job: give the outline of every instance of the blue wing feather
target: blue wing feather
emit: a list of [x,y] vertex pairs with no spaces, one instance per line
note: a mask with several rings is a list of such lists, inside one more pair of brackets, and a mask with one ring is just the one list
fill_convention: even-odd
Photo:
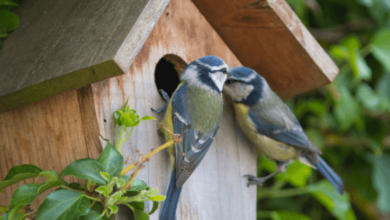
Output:
[[275,98],[273,103],[261,104],[260,103],[256,106],[250,108],[248,112],[248,116],[255,126],[258,132],[261,134],[269,137],[292,146],[320,154],[321,152],[316,145],[310,142],[310,141],[303,130],[299,122],[295,116],[288,107],[283,101]]
[[[188,125],[191,125],[191,121],[185,101],[187,92],[187,83],[184,83],[175,93],[172,100],[172,115],[173,119],[174,133],[181,134],[187,129],[187,130],[182,136],[182,145],[175,144],[176,154],[176,186],[177,188],[181,187],[188,178],[200,163],[204,157],[211,145],[217,132],[218,128],[209,131],[205,133],[201,133],[192,126],[188,129]],[[180,154],[183,152],[184,156]],[[181,146],[182,151],[180,149]]]

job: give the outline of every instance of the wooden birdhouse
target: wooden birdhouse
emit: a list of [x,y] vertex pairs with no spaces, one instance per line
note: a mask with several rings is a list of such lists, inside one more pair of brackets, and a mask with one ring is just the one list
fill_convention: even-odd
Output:
[[[123,106],[128,98],[130,107],[135,109],[141,115],[158,116],[149,109],[160,106],[163,102],[157,89],[162,88],[169,92],[173,92],[179,81],[178,75],[186,64],[202,56],[213,55],[220,57],[231,67],[246,66],[253,68],[267,79],[273,89],[284,99],[318,88],[333,81],[338,73],[336,66],[294,13],[284,0],[237,1],[229,0],[171,0],[55,1],[34,0],[25,2],[15,11],[20,15],[21,25],[6,39],[0,53],[0,179],[4,178],[12,166],[24,164],[34,164],[44,169],[61,170],[74,160],[87,157],[96,158],[104,146],[99,134],[108,139],[114,140],[113,112]],[[247,187],[244,174],[256,174],[257,160],[256,151],[242,135],[233,117],[233,110],[226,104],[218,134],[206,157],[184,186],[177,213],[178,219],[222,220],[231,219],[256,219],[256,187]],[[157,121],[149,121],[140,124],[134,131],[129,141],[123,148],[124,157],[136,158],[136,150],[146,153],[164,143],[163,139],[157,132]],[[171,173],[167,154],[163,152],[153,157],[140,172],[138,177],[165,194]],[[0,193],[0,205],[6,205],[17,186],[6,188],[5,194]],[[126,211],[121,210],[120,219],[127,219]],[[158,219],[159,211],[150,218]],[[43,202],[43,197],[38,197],[38,203]]]

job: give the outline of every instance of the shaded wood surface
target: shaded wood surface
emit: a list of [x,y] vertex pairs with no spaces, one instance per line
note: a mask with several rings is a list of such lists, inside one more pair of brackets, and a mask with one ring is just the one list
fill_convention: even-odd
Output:
[[253,68],[267,79],[273,89],[283,98],[287,98],[292,97],[327,84],[335,79],[338,72],[338,68],[305,27],[296,15],[284,0],[261,0],[257,1],[253,0],[192,0],[195,4],[236,56],[241,61],[243,65]]
[[[25,164],[33,164],[45,170],[50,169],[59,172],[66,166],[75,160],[82,158],[89,157],[97,158],[102,149],[100,141],[96,141],[98,132],[96,118],[92,98],[91,87],[90,86],[77,90],[63,93],[42,101],[19,108],[15,110],[0,114],[0,180],[4,179],[8,172],[13,166]],[[14,192],[20,184],[5,188],[5,194],[0,193],[0,205],[5,206],[9,206],[9,200]],[[38,196],[37,202],[33,203],[33,209],[37,208],[37,204],[42,202],[44,198],[48,193]],[[32,178],[22,183],[33,183],[35,179]],[[66,177],[66,180],[77,180],[74,178],[70,177]],[[41,183],[46,178],[42,177],[37,183]],[[95,123],[93,123],[93,117],[95,117]]]
[[0,54],[0,112],[8,111],[52,96],[67,91],[85,86],[110,77],[119,75],[126,71],[156,23],[169,0],[120,0],[112,1],[96,0],[92,1],[62,0],[55,1],[49,0],[36,0],[32,1],[25,1],[16,11],[20,16],[21,21],[20,27],[13,31],[3,44]]
[[[205,55],[217,55],[226,61],[228,65],[235,66],[242,65],[190,0],[171,0],[171,1],[127,72],[123,75],[92,84],[93,92],[100,132],[105,137],[113,140],[114,136],[113,118],[112,113],[123,106],[128,97],[130,107],[135,109],[142,116],[147,115],[158,116],[151,111],[149,107],[158,107],[162,104],[162,100],[158,93],[154,80],[154,73],[157,62],[166,54],[175,54],[184,59],[187,63]],[[257,158],[255,151],[240,133],[233,117],[232,109],[225,105],[223,117],[217,137],[209,151],[198,168],[184,185],[178,209],[178,220],[210,220],[243,219],[247,220],[256,219],[256,187],[246,187],[246,180],[242,176],[249,173],[256,174]],[[157,121],[147,121],[140,124],[134,131],[128,142],[123,147],[124,155],[136,159],[136,148],[145,154],[164,143],[163,138],[157,134]],[[153,156],[137,176],[150,186],[159,188],[161,193],[165,195],[171,173],[167,153],[163,152]],[[161,208],[150,217],[154,220],[158,219]],[[123,213],[117,219],[128,219],[127,214]],[[151,203],[147,208],[151,209]]]

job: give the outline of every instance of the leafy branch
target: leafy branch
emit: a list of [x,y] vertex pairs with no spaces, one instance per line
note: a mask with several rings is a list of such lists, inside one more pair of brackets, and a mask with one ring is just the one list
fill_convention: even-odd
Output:
[[[157,209],[159,202],[164,200],[166,196],[158,195],[158,189],[149,187],[146,183],[136,177],[145,162],[148,162],[151,156],[171,145],[173,141],[166,143],[155,149],[145,156],[139,153],[137,162],[124,168],[124,158],[119,151],[125,142],[129,139],[134,128],[139,125],[141,121],[156,120],[151,115],[140,118],[136,111],[129,108],[127,101],[124,107],[114,112],[114,117],[116,124],[115,148],[106,138],[106,146],[97,160],[90,158],[85,158],[74,161],[63,169],[61,173],[50,170],[43,170],[35,165],[29,164],[12,167],[4,180],[0,182],[0,190],[4,188],[29,178],[46,178],[46,181],[40,184],[34,183],[21,185],[13,194],[8,207],[0,207],[0,212],[5,213],[0,219],[4,220],[23,219],[27,218],[34,219],[97,219],[106,220],[118,212],[118,205],[124,205],[130,208],[133,212],[136,220],[147,220],[152,213]],[[39,195],[54,187],[58,189],[49,194],[37,210],[26,209]],[[76,182],[68,183],[62,178],[68,175],[88,180],[86,187]],[[153,209],[148,213],[144,211],[144,201],[153,201]],[[137,168],[130,176],[124,174],[135,167]]]

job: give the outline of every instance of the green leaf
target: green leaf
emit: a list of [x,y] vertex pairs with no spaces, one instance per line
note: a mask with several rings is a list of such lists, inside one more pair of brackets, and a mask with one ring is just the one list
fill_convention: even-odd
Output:
[[[127,205],[133,212],[134,216],[134,219],[137,220],[149,220],[149,216],[148,214],[144,212],[144,210],[143,206],[138,206],[139,203],[131,203],[131,205]],[[143,202],[142,203],[143,205]]]
[[363,57],[360,54],[358,50],[355,50],[353,56],[354,61],[351,64],[352,70],[354,71],[354,75],[359,77],[365,80],[370,80],[372,75],[372,72],[370,68],[367,64]]
[[13,6],[18,6],[18,4],[10,0],[0,0],[0,5]]
[[341,99],[336,103],[334,113],[341,126],[340,127],[341,130],[347,130],[352,124],[353,123],[359,119],[360,115],[360,107],[359,105],[350,93],[348,89],[344,87],[339,87],[339,91],[341,95]]
[[138,192],[147,188],[148,188],[147,184],[143,181],[137,178],[135,178],[131,184],[131,188],[125,191],[128,192]]
[[99,157],[98,160],[102,165],[105,171],[112,177],[118,177],[121,172],[124,166],[124,159],[121,153],[109,142],[107,142],[107,144],[103,151]]
[[386,67],[387,71],[390,71],[390,61],[389,63],[390,57],[390,30],[386,29],[384,29],[376,34],[374,40],[373,39],[371,50],[376,59],[382,63],[382,65]]
[[370,158],[374,168],[373,175],[373,181],[374,187],[377,191],[378,193],[378,197],[377,199],[378,205],[382,213],[390,213],[390,189],[389,185],[390,181],[390,157],[386,155],[383,154],[381,157],[377,158],[371,155],[371,157]]
[[308,189],[315,198],[339,220],[355,220],[356,218],[352,210],[348,193],[346,192],[342,195],[338,194],[340,193],[327,181],[325,180],[308,186]]
[[9,207],[5,206],[0,206],[0,213],[4,213],[9,210]]
[[140,119],[141,120],[155,120],[157,119],[151,116],[145,116]]
[[96,182],[100,184],[105,184],[106,182],[102,176],[100,174],[101,171],[105,171],[104,168],[101,163],[94,159],[88,158],[83,158],[85,159],[80,159],[75,161],[70,164],[61,172],[60,176],[65,176],[70,175],[83,179],[87,179]]
[[130,112],[132,113],[125,114],[127,113],[122,113],[120,117],[120,120],[123,126],[127,127],[131,127],[135,122],[136,121],[136,117],[134,113]]
[[119,209],[118,210],[118,206],[114,205],[112,205],[108,207],[110,210],[110,215],[112,215],[117,213]]
[[384,109],[388,109],[389,113],[390,111],[390,73],[384,73],[378,81],[375,89],[377,93],[381,98],[381,108]]
[[286,180],[292,185],[297,187],[301,187],[305,186],[307,181],[311,174],[311,168],[308,166],[301,163],[298,160],[288,166],[288,168],[286,172]]
[[335,57],[338,59],[346,59],[348,56],[348,49],[346,47],[338,45],[332,45],[330,48],[330,53]]
[[44,170],[46,171],[42,171],[38,176],[43,176],[48,178],[52,180],[56,180],[59,179],[59,174],[53,170]]
[[41,185],[36,183],[33,183],[29,184],[24,184],[17,188],[11,198],[10,203],[10,210],[14,209],[14,208],[19,206],[19,208],[22,206],[30,204],[35,200],[38,195],[38,190],[40,186]]
[[121,126],[122,126],[122,123],[120,119],[122,112],[123,111],[117,110],[116,110],[113,115],[116,123],[116,125]]
[[[4,38],[8,36],[8,35],[5,31],[1,31],[0,29],[0,38]],[[1,41],[0,39],[0,46],[2,42]]]
[[7,32],[12,30],[16,29],[19,25],[20,20],[18,15],[12,12],[3,10],[1,11],[0,12],[0,30]]
[[321,116],[325,114],[327,109],[326,103],[322,100],[309,100],[307,104],[307,109],[311,112],[317,116]]
[[110,193],[107,187],[103,185],[104,186],[101,186],[95,189],[95,191],[104,196],[104,197],[108,197]]
[[160,201],[164,201],[166,197],[166,196],[161,195],[157,195],[152,197],[147,197],[148,199],[152,201],[156,201],[159,202]]
[[366,6],[367,7],[371,7],[373,3],[372,0],[358,0],[359,4],[360,2],[361,4]]
[[109,174],[105,172],[101,171],[100,173],[101,175],[107,182],[110,181],[111,178]]
[[271,217],[272,217],[273,220],[309,220],[311,219],[307,216],[301,213],[290,212],[286,211],[276,211],[278,212],[274,212]]
[[356,96],[359,101],[367,108],[373,110],[379,109],[380,108],[381,100],[379,96],[377,96],[377,95],[368,84],[364,83],[360,83],[358,87],[357,86]]
[[90,203],[88,199],[83,196],[83,194],[74,191],[63,189],[52,192],[48,195],[38,209],[37,216],[37,220],[48,220],[46,219],[55,220],[64,220],[77,219],[81,216],[89,214],[90,208]]
[[42,172],[42,169],[34,165],[28,164],[24,164],[26,165],[21,165],[12,167],[3,181],[0,182],[0,189],[2,189],[13,184],[26,179],[37,176]]
[[108,217],[104,216],[99,216],[102,214],[94,210],[90,210],[90,212],[86,215],[80,217],[80,220],[111,220]]
[[[22,218],[22,220],[24,220],[22,217],[24,216],[24,214],[19,212],[17,213],[13,213],[7,212],[3,215],[5,216],[0,216],[0,220],[11,220],[11,217],[13,219],[12,220],[16,220],[14,219],[20,220]],[[11,215],[12,213],[12,216]]]
[[150,212],[149,211],[149,215],[152,215],[158,208],[159,202],[155,201],[153,201],[153,206]]
[[31,183],[33,184],[25,184],[20,186],[14,193],[10,201],[10,219],[13,219],[14,215],[15,215],[16,211],[23,207],[24,205],[28,205],[35,201],[38,195],[39,195],[49,189],[63,184],[60,180],[49,180],[41,184]]

